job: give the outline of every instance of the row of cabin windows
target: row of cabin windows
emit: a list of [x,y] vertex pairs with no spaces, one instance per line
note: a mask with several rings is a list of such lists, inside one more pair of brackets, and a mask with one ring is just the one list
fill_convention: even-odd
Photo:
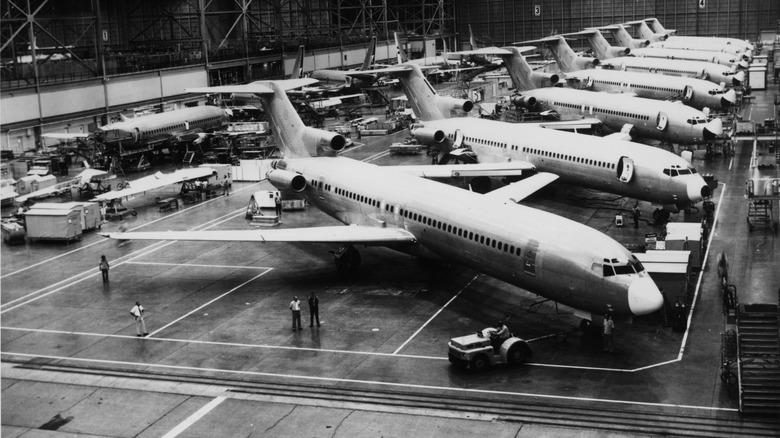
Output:
[[507,148],[507,144],[502,142],[471,137],[464,137],[464,140],[473,143],[502,148]]
[[[674,92],[681,93],[682,91],[671,88],[654,86],[639,84],[631,84],[629,87],[645,89],[659,91]],[[599,80],[595,83],[602,83],[610,85],[619,86],[623,87],[623,83],[618,81],[611,81]]]
[[523,147],[523,152],[524,152],[541,156],[559,159],[577,163],[583,163],[589,165],[610,169],[616,169],[616,164],[574,156],[527,147]]
[[[498,250],[519,256],[521,255],[521,248],[463,229],[431,218],[405,209],[400,209],[399,214],[404,217],[413,221],[419,222],[429,226],[457,236],[463,238],[473,241]],[[337,195],[342,196],[379,208],[381,204],[378,200],[343,189],[337,187],[333,190]],[[310,181],[313,187],[331,191],[331,186],[320,181]],[[384,209],[389,212],[393,209],[389,204],[385,204]]]
[[672,73],[688,75],[694,75],[692,76],[698,75],[698,72],[694,71],[663,68],[652,67],[632,66],[631,68],[641,69],[643,70],[659,72]]
[[[624,117],[628,117],[643,120],[648,120],[651,118],[646,115],[608,109],[593,107],[592,111],[600,113],[619,116]],[[564,102],[554,102],[555,106],[560,106],[570,108],[577,110],[581,110],[583,106]]]
[[[186,123],[178,123],[180,124],[173,125],[163,128],[154,129],[149,131],[144,131],[144,134],[155,134],[174,131],[172,130],[177,129],[183,129],[186,127]],[[207,118],[201,119],[190,122],[190,126],[195,126],[207,123],[208,122],[214,122],[221,119],[220,115]]]

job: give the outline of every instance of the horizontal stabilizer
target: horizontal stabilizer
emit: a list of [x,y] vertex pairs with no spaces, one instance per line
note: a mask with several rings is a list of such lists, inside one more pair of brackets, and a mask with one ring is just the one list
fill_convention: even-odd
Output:
[[483,55],[488,56],[490,55],[499,56],[503,55],[508,56],[512,54],[511,52],[505,49],[497,47],[488,47],[479,49],[454,52],[447,53],[450,55],[466,56],[473,55]]
[[497,177],[510,176],[519,176],[526,175],[530,172],[535,171],[535,167],[528,162],[514,161],[515,162],[464,164],[438,165],[397,166],[393,169],[425,178],[447,178],[466,177],[489,176]]
[[[256,95],[267,94],[272,94],[275,92],[267,85],[269,81],[258,81],[252,83],[241,85],[232,85],[209,87],[198,87],[184,89],[189,93],[207,93],[211,94],[216,93],[258,94]],[[320,82],[312,78],[303,78],[299,79],[293,79],[273,81],[284,90],[290,90],[314,84]]]
[[524,199],[558,179],[558,175],[546,172],[542,172],[530,177],[493,191],[489,192],[484,195],[500,201],[518,203]]
[[361,226],[329,226],[327,227],[297,228],[270,230],[224,230],[190,231],[139,232],[117,233],[100,233],[105,237],[124,240],[171,240],[232,242],[236,241],[249,242],[298,242],[321,243],[345,243],[375,245],[382,245],[394,243],[416,243],[416,239],[413,234],[405,230],[397,228],[385,228]]
[[49,133],[45,134],[41,134],[41,138],[63,139],[67,140],[72,139],[84,138],[88,138],[90,134],[82,133]]

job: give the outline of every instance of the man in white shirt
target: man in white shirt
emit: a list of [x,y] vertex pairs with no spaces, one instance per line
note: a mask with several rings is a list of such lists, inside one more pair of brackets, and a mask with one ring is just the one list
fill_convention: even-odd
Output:
[[292,312],[292,330],[294,331],[298,330],[302,330],[301,319],[301,302],[296,295],[291,302],[289,306]]
[[137,301],[135,306],[131,309],[130,313],[135,317],[136,329],[138,337],[148,336],[149,334],[145,326],[144,317],[144,308],[141,306],[140,301]]

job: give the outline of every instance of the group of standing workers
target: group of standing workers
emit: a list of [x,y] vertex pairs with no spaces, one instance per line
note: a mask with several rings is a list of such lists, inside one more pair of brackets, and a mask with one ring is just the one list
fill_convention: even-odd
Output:
[[[290,302],[289,307],[292,312],[292,331],[302,330],[301,319],[301,302],[297,296],[294,296],[292,301]],[[313,327],[315,320],[316,320],[317,327],[321,327],[319,316],[319,297],[313,292],[311,292],[308,301],[310,317],[310,323],[309,327]]]

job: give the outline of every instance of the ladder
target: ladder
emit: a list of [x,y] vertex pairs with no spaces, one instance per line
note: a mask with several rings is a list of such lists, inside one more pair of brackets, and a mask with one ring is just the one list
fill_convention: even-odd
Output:
[[187,151],[184,156],[182,162],[185,163],[191,164],[195,156],[195,152],[193,151]]

